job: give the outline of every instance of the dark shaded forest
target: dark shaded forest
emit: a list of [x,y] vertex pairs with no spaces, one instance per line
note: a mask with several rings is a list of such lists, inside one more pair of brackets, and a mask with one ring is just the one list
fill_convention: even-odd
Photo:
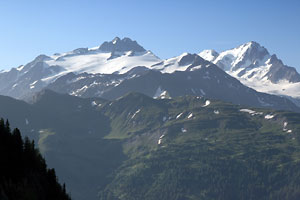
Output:
[[54,169],[48,169],[45,160],[35,147],[34,141],[29,140],[28,138],[22,139],[19,129],[11,130],[9,123],[10,122],[0,119],[0,162],[1,160],[0,169],[0,199],[5,200],[70,200],[69,196],[66,192],[65,183],[62,187],[58,182],[57,177]]

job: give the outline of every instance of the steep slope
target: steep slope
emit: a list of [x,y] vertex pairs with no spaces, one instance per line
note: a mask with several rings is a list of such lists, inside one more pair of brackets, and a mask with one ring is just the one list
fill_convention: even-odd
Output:
[[57,94],[46,89],[37,95],[31,105],[24,102],[7,97],[0,96],[0,116],[6,118],[10,118],[13,125],[19,127],[24,135],[29,137],[35,140],[37,146],[47,161],[48,165],[55,168],[60,181],[65,182],[71,195],[72,199],[96,199],[98,188],[105,184],[108,178],[105,174],[110,174],[122,161],[125,158],[118,140],[113,140],[107,141],[102,138],[110,132],[109,119],[95,109],[107,101],[100,99],[81,99],[73,96]]
[[271,55],[266,48],[255,42],[250,42],[233,49],[218,53],[212,50],[208,50],[202,51],[199,55],[205,59],[214,63],[229,74],[238,79],[244,84],[258,91],[272,94],[288,96],[296,98],[300,98],[300,76],[295,68],[284,65],[282,61],[275,55]]
[[8,120],[5,124],[3,119],[0,119],[0,157],[1,161],[0,170],[0,200],[20,200],[18,199],[28,200],[36,199],[43,200],[51,200],[55,199],[60,200],[68,200],[70,199],[65,190],[65,186],[62,187],[58,182],[54,169],[48,169],[44,159],[43,159],[38,150],[34,147],[34,142],[29,140],[28,138],[22,139],[19,129],[15,129],[11,132]]

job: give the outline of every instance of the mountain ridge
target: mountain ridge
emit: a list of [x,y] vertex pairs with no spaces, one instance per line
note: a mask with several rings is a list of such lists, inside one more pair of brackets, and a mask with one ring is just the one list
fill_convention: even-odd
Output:
[[211,50],[205,50],[197,54],[214,63],[229,74],[239,80],[244,84],[258,91],[277,95],[288,96],[300,99],[300,76],[295,68],[285,65],[281,60],[277,58],[276,54],[270,54],[267,49],[256,42],[252,41],[241,45],[235,48],[211,55]]
[[[90,90],[87,85],[83,85],[79,88],[70,83],[59,86],[57,80],[65,76],[71,76],[70,73],[79,74],[83,74],[82,78],[86,79],[87,76],[96,81],[93,87],[94,92],[88,92],[90,97],[93,93],[95,97],[105,93],[114,87],[118,87],[123,81],[127,82],[131,79],[134,79],[144,75],[148,69],[170,74],[180,71],[196,71],[202,68],[208,68],[215,64],[226,71],[231,76],[235,77],[243,84],[260,92],[264,92],[279,95],[295,97],[300,97],[300,91],[297,86],[300,85],[300,82],[282,84],[281,82],[283,77],[296,82],[300,76],[295,69],[286,66],[274,55],[271,56],[267,50],[255,42],[249,42],[238,47],[224,52],[219,53],[211,50],[199,54],[185,53],[165,60],[161,60],[151,52],[146,50],[135,41],[128,38],[121,39],[117,37],[109,42],[105,42],[97,48],[79,48],[69,52],[60,54],[55,54],[51,56],[43,55],[38,56],[32,61],[26,65],[11,69],[9,72],[4,72],[0,73],[0,94],[6,95],[21,99],[29,99],[36,93],[47,87],[52,87],[54,82],[58,85],[55,87],[57,92],[62,92],[66,90],[73,89],[72,93],[68,92],[69,94],[82,96],[86,90]],[[300,105],[296,98],[291,100],[298,105]],[[100,82],[98,81],[101,76],[105,77]],[[203,76],[208,82],[209,76]],[[229,86],[226,90],[233,90]],[[84,75],[84,73],[90,74],[92,75]],[[76,88],[66,88],[71,86]],[[187,94],[183,91],[182,95]],[[127,72],[131,72],[130,76]],[[58,90],[62,87],[62,91]],[[98,75],[100,73],[104,75]]]

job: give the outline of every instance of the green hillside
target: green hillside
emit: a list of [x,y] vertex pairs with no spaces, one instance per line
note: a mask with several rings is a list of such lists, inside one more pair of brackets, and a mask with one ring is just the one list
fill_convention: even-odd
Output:
[[300,148],[299,143],[300,123],[300,114],[248,108],[233,105],[217,101],[210,101],[197,97],[182,97],[171,100],[155,100],[139,94],[130,94],[102,108],[111,119],[112,131],[106,138],[123,139],[123,149],[128,158],[115,172],[113,181],[101,192],[101,199],[213,199],[300,199]]
[[[23,133],[35,139],[37,145],[45,157],[50,167],[55,167],[57,174],[61,181],[66,183],[73,199],[106,200],[151,200],[218,199],[239,200],[300,199],[300,136],[300,113],[251,108],[196,96],[187,96],[170,99],[154,99],[139,93],[130,93],[114,101],[110,101],[94,98],[79,98],[46,91],[31,104],[28,104],[0,96],[0,113],[2,117],[11,119],[12,123],[21,129]],[[18,114],[12,112],[15,107],[23,111]]]

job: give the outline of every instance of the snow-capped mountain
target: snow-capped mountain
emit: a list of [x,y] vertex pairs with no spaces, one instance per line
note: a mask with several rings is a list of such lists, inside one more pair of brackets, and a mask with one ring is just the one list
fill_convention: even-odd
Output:
[[[245,105],[293,110],[295,106],[290,102],[274,96],[265,96],[244,86],[217,67],[215,63],[231,75],[239,79],[259,78],[276,84],[275,80],[280,80],[284,77],[297,82],[297,73],[293,74],[293,68],[286,67],[275,56],[270,56],[267,50],[256,43],[252,42],[219,54],[213,50],[203,51],[200,55],[187,53],[165,60],[161,60],[150,51],[146,50],[135,41],[128,38],[121,39],[117,37],[111,41],[94,48],[79,48],[66,53],[58,53],[51,56],[41,55],[28,64],[0,73],[0,94],[22,99],[29,99],[44,88],[48,88],[61,93],[67,93],[74,96],[89,97],[100,97],[114,99],[122,96],[128,92],[140,92],[152,97],[172,97],[184,95],[199,95]],[[268,69],[263,77],[264,69]],[[195,76],[199,76],[197,81]],[[282,77],[276,79],[272,77]],[[281,68],[290,70],[285,71]]]
[[179,56],[168,59],[165,60],[161,62],[151,66],[150,69],[154,69],[162,72],[163,73],[172,73],[176,71],[185,71],[196,70],[202,67],[207,67],[211,65],[212,63],[206,61],[196,54],[184,53]]
[[284,65],[283,63],[275,54],[271,55],[268,50],[256,42],[249,42],[235,48],[218,53],[213,50],[205,50],[198,54],[205,59],[215,64],[232,76],[240,80],[244,84],[258,91],[272,94],[288,96],[296,98],[300,98],[300,76],[295,68]]
[[117,99],[131,92],[138,92],[154,98],[169,98],[187,95],[200,96],[212,99],[218,99],[236,104],[285,110],[300,111],[294,104],[285,98],[258,92],[241,84],[238,80],[232,77],[214,64],[207,61],[195,54],[185,54],[169,59],[150,67],[151,69],[144,67],[137,67],[123,74],[90,74],[86,73],[78,74],[70,73],[57,79],[56,81],[50,84],[47,88],[60,93],[66,93],[74,96],[85,97],[99,97],[112,100]]
[[50,83],[54,81],[58,78],[71,72],[76,73],[81,73],[85,72],[94,74],[97,73],[102,73],[107,74],[118,73],[122,74],[127,72],[138,65],[149,67],[156,63],[161,62],[161,60],[151,52],[147,51],[136,42],[128,38],[121,39],[117,37],[110,42],[105,42],[98,47],[92,48],[79,48],[67,53],[58,54],[58,53],[51,56],[41,55],[37,57],[31,62],[23,66],[17,68],[13,68],[9,71],[0,73],[0,94],[10,96],[21,99],[31,95],[34,93],[39,91]]

